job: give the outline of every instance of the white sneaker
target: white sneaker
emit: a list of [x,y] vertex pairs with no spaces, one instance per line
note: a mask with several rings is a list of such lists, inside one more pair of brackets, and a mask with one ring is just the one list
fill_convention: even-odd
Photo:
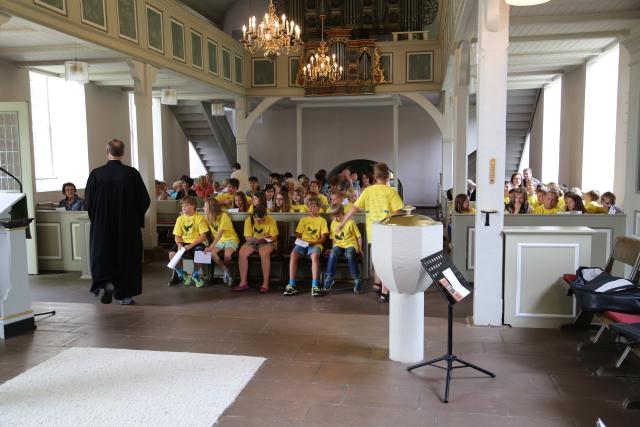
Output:
[[225,271],[223,277],[223,283],[224,283],[229,286],[230,286],[231,280],[232,280],[230,276],[228,271]]

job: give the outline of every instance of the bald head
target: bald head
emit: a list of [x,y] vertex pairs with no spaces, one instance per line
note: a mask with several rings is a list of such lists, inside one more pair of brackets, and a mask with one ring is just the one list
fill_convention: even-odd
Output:
[[123,141],[116,139],[112,139],[114,140],[109,141],[107,145],[107,155],[110,160],[118,160],[124,156],[125,149],[125,145]]

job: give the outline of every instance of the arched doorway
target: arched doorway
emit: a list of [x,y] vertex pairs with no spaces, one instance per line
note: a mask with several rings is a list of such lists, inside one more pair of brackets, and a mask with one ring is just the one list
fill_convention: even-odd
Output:
[[[336,166],[328,172],[328,178],[335,175],[339,175],[341,171],[347,168],[352,172],[357,172],[359,177],[366,173],[372,176],[373,171],[373,167],[377,162],[372,160],[364,159],[354,159],[342,163]],[[398,179],[397,188],[398,192],[402,198],[403,195],[402,183]],[[390,176],[392,180],[392,184],[394,184],[395,177],[395,173],[390,170]]]

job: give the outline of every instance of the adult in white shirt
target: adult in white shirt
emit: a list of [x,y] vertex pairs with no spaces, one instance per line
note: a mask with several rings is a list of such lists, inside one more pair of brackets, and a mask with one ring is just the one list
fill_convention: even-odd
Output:
[[249,187],[248,177],[246,173],[241,169],[241,165],[237,162],[232,165],[233,172],[232,172],[230,177],[239,180],[239,185],[238,190],[242,192],[248,191]]

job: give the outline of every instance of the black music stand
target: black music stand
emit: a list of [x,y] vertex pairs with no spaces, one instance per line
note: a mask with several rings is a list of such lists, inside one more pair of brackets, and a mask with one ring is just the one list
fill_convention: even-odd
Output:
[[[452,329],[453,307],[458,301],[440,284],[439,280],[444,277],[443,272],[450,268],[462,285],[467,288],[468,284],[462,275],[459,271],[443,251],[441,251],[421,260],[422,265],[429,275],[437,288],[448,305],[448,331],[447,354],[441,356],[436,358],[414,364],[407,367],[408,371],[424,366],[432,366],[441,369],[446,370],[446,377],[445,394],[443,402],[448,404],[449,396],[449,392],[452,370],[460,368],[472,368],[495,379],[495,374],[478,366],[465,361],[453,354],[452,347]],[[446,368],[435,364],[441,361],[446,361]],[[458,362],[461,366],[453,366],[453,362]]]

